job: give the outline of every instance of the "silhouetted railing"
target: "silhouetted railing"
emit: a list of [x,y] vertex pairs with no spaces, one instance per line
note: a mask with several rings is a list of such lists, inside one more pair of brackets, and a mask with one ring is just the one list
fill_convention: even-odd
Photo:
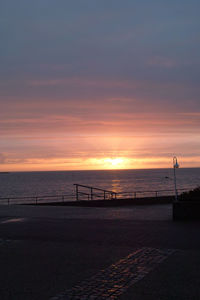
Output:
[[[136,191],[116,192],[102,189],[94,187],[77,184],[74,184],[75,186],[76,201],[85,200],[96,200],[101,198],[101,200],[119,199],[128,198],[136,198],[151,197],[172,196],[174,195],[174,189],[164,190],[160,190],[140,191]],[[184,192],[182,191],[186,191],[189,189],[178,189],[179,193]],[[101,191],[101,193],[97,193],[96,191]],[[81,190],[79,189],[84,188]]]
[[[33,204],[35,205],[45,203],[57,203],[73,201],[92,200],[102,200],[123,199],[127,199],[127,198],[131,199],[151,197],[174,196],[174,189],[166,190],[162,190],[140,191],[136,191],[116,192],[95,187],[87,186],[78,184],[74,184],[75,188],[75,194],[53,195],[36,196],[8,197],[0,197],[0,204],[8,204],[6,205],[15,204]],[[185,191],[188,191],[188,189],[178,189],[179,194]]]
[[[141,191],[133,191],[121,192],[117,193],[117,198],[136,198],[150,197],[154,197],[169,196],[173,196],[174,194],[174,189],[171,189],[167,190],[159,190]],[[188,189],[178,189],[179,194],[185,191],[188,191]]]
[[[87,200],[95,200],[95,198],[100,198],[104,200],[115,199],[116,199],[117,195],[117,193],[113,191],[102,189],[100,188],[83,185],[78,184],[74,184],[75,188],[76,199],[77,201],[81,200],[81,195],[82,195],[86,196]],[[81,189],[85,190],[84,191],[84,192],[80,190]],[[98,190],[98,194],[97,192]]]
[[35,205],[44,203],[61,202],[74,201],[75,199],[73,194],[66,194],[64,195],[55,195],[33,196],[11,197],[1,197],[0,200],[0,204],[9,204],[7,205],[14,204],[33,204]]

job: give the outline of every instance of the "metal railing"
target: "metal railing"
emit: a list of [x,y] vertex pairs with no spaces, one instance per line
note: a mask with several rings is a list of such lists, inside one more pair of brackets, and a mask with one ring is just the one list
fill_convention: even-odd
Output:
[[[103,200],[119,199],[128,198],[135,198],[152,197],[171,196],[175,195],[174,194],[174,189],[162,190],[139,191],[135,191],[117,192],[112,191],[94,187],[77,184],[74,184],[75,188],[76,199],[77,201],[82,200],[98,200],[96,199]],[[178,189],[178,192],[181,193],[185,191],[188,191],[188,189],[185,189],[181,188],[183,189]],[[101,193],[97,193],[96,191],[101,191]],[[84,191],[79,189],[81,188],[85,189],[84,190]]]
[[[81,197],[82,196],[86,197],[88,201],[89,200],[95,200],[95,196],[97,198],[100,198],[104,200],[115,199],[117,198],[117,193],[113,191],[103,189],[95,187],[88,186],[79,184],[74,184],[75,187],[76,201],[82,200]],[[81,189],[85,190],[84,191],[84,192],[80,190]],[[85,191],[86,188],[88,192]],[[98,190],[98,194],[97,192]]]
[[[102,200],[123,199],[127,199],[127,198],[131,199],[151,197],[174,196],[174,189],[164,190],[160,190],[140,191],[136,191],[116,192],[95,187],[87,186],[86,185],[74,184],[75,188],[75,194],[50,195],[38,196],[6,197],[0,197],[0,204],[4,204],[8,205],[13,204],[33,204],[35,205],[45,203],[59,203],[72,201],[91,200]],[[178,189],[179,194],[183,192],[188,191],[188,189]]]
[[[170,189],[166,190],[159,190],[141,191],[136,191],[118,192],[117,195],[118,199],[121,198],[138,198],[153,197],[158,198],[156,197],[169,196],[173,196],[174,194],[174,189]],[[188,189],[184,189],[182,188],[183,189],[178,189],[179,194],[185,191],[188,191]]]
[[8,204],[6,205],[15,204],[33,204],[35,205],[44,203],[61,202],[74,201],[74,195],[72,194],[66,194],[62,195],[51,195],[37,196],[33,196],[11,197],[1,197],[0,200],[0,204]]

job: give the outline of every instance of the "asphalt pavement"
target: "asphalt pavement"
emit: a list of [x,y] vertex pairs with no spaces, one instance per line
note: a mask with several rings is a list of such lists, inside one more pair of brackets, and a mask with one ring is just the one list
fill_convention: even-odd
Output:
[[56,207],[49,207],[12,205],[0,207],[0,261],[1,265],[0,280],[0,299],[10,300],[55,299],[111,299],[158,300],[175,299],[200,300],[200,240],[199,236],[200,222],[172,222],[172,210],[171,205],[156,205],[106,208]]

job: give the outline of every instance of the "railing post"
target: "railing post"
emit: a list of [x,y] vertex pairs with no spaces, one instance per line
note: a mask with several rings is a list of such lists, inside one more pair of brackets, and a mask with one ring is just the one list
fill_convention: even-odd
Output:
[[64,202],[64,195],[62,195],[62,202]]
[[38,197],[35,198],[36,202],[36,206],[38,202]]
[[158,195],[158,194],[157,190],[156,193],[156,199]]
[[134,198],[136,198],[136,193],[137,195],[136,191],[134,194]]
[[7,201],[8,199],[8,206],[10,203],[10,199],[8,197]]
[[76,191],[76,201],[80,200],[79,199],[78,189],[78,185],[76,184],[75,183]]
[[106,198],[106,193],[104,189],[104,201]]
[[91,195],[91,200],[93,200],[93,188],[91,188],[91,192],[90,197]]

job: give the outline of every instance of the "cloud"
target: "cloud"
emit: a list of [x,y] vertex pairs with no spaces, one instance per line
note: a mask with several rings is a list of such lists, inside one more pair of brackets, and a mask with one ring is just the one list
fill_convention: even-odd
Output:
[[0,161],[15,166],[34,164],[38,166],[43,161],[47,169],[47,163],[61,167],[62,159],[71,160],[73,167],[80,157],[82,161],[94,156],[99,157],[115,155],[140,159],[153,158],[156,165],[155,154],[164,161],[175,151],[191,158],[198,156],[200,122],[199,117],[200,108],[199,65],[200,42],[199,37],[199,13],[200,4],[195,0],[188,1],[184,0],[181,4],[177,1],[162,3],[154,0],[149,2],[128,0],[124,2],[117,0],[95,2],[90,0],[82,1],[62,1],[58,3],[52,0],[21,1],[20,2],[4,1],[1,6],[0,17],[2,37],[0,58],[1,62],[0,77],[0,139],[1,152]]
[[154,66],[168,68],[173,68],[178,66],[177,62],[176,61],[166,57],[155,57],[153,58],[148,61],[148,65],[150,66]]
[[4,164],[6,161],[6,156],[2,153],[0,153],[0,164]]
[[46,86],[51,86],[51,87],[63,85],[69,85],[74,87],[78,86],[83,87],[94,87],[113,88],[129,88],[134,89],[134,87],[138,86],[139,83],[135,83],[127,80],[128,81],[122,80],[111,80],[99,79],[95,79],[87,78],[89,79],[81,78],[76,78],[70,77],[72,78],[58,78],[46,80],[35,80],[27,81],[27,84],[35,87]]

